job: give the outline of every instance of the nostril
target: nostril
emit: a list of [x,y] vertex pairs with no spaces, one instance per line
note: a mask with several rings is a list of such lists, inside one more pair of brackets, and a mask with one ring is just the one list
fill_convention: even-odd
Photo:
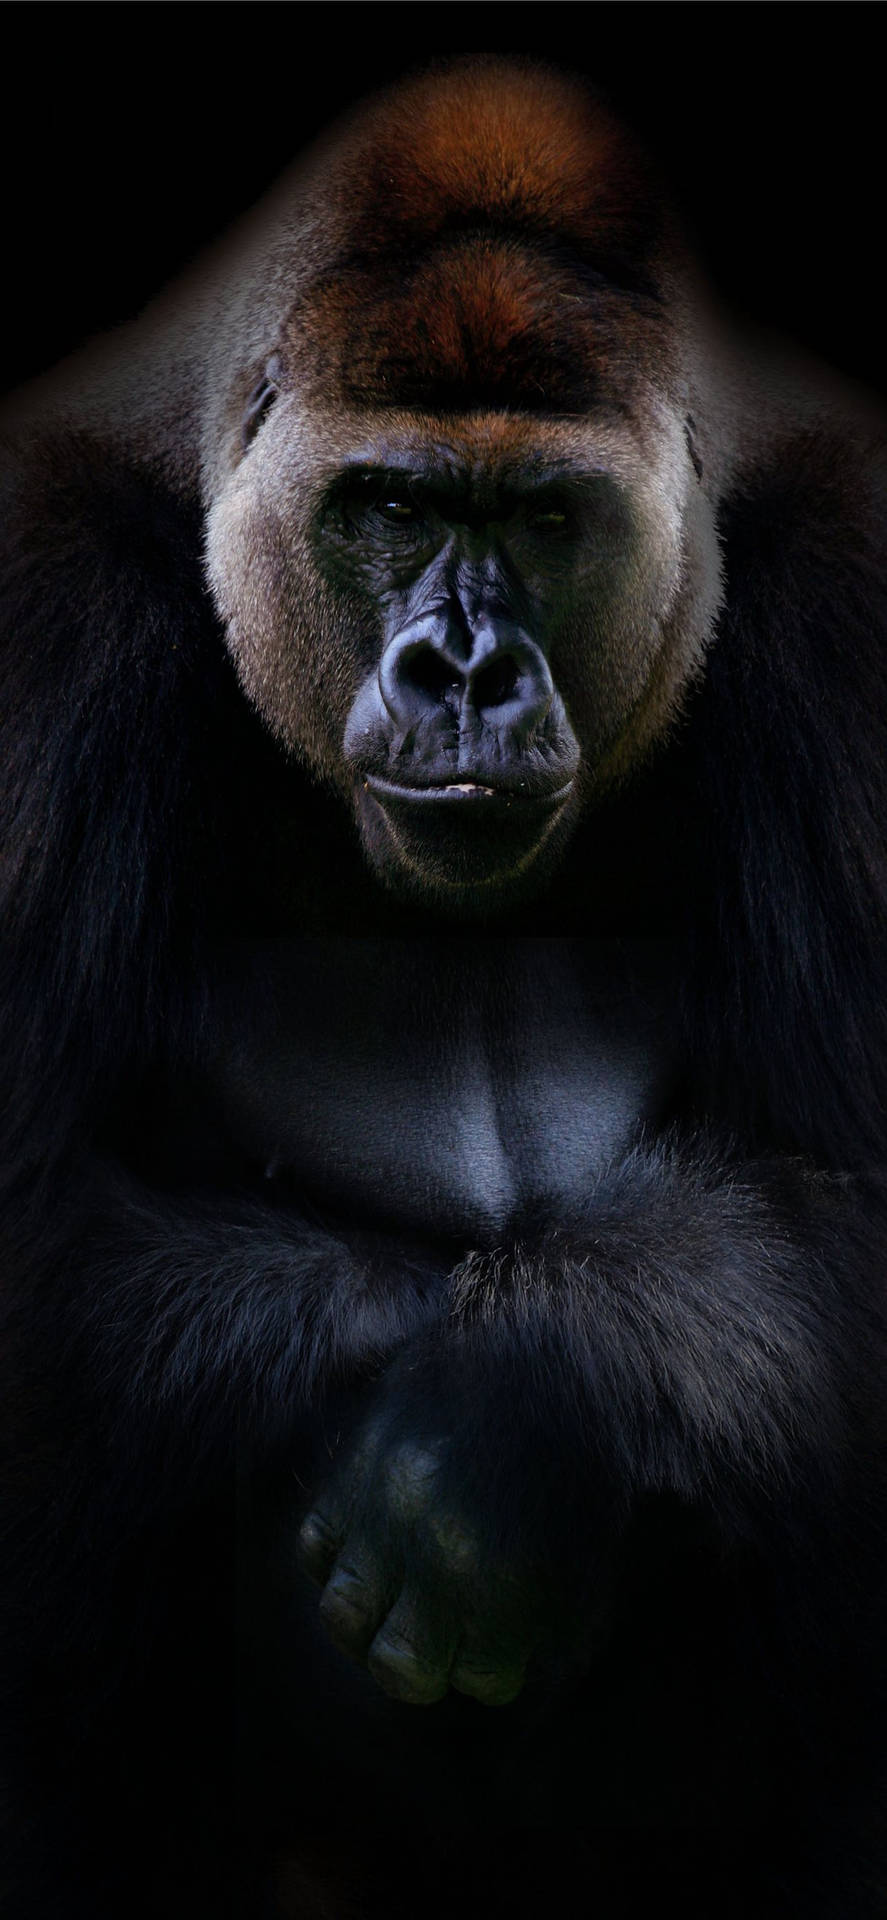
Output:
[[463,681],[457,669],[432,647],[425,647],[411,657],[405,674],[412,688],[425,695],[434,703],[443,702],[450,694],[462,692]]
[[481,726],[520,739],[529,738],[545,718],[555,694],[551,673],[544,655],[535,643],[506,625],[506,632],[492,625],[471,636],[450,632],[443,623],[422,623],[422,630],[411,627],[396,635],[384,649],[378,668],[378,693],[396,728],[439,725],[449,732]]
[[512,656],[505,654],[494,660],[477,673],[472,682],[472,695],[475,706],[480,710],[502,705],[515,697],[519,676],[516,662]]

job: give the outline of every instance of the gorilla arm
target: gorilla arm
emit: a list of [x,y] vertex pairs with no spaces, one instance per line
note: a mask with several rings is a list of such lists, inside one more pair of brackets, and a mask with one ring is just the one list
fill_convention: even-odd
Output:
[[385,1689],[416,1703],[437,1699],[451,1686],[493,1704],[513,1698],[539,1636],[561,1630],[587,1658],[609,1588],[615,1547],[644,1497],[669,1493],[706,1516],[724,1551],[758,1553],[799,1601],[816,1562],[814,1638],[843,1605],[841,1539],[863,1540],[880,1359],[862,1300],[871,1296],[880,1235],[848,1187],[790,1161],[732,1169],[663,1148],[633,1154],[590,1195],[587,1218],[506,1253],[471,1254],[453,1276],[449,1316],[434,1334],[405,1349],[376,1389],[376,1411],[302,1528],[307,1569],[325,1585],[321,1611],[337,1645],[364,1658]]
[[[224,885],[234,890],[236,799],[231,763],[253,778],[248,746],[227,740],[228,777],[205,752],[206,732],[225,731],[232,675],[217,659],[191,520],[162,486],[82,435],[61,434],[37,441],[7,492],[3,619],[8,638],[0,663],[4,734],[0,805],[5,830],[0,866],[3,1104],[0,1120],[0,1182],[5,1190],[2,1302],[10,1337],[4,1362],[13,1457],[40,1461],[70,1395],[79,1417],[60,1441],[63,1477],[79,1435],[99,1423],[147,1498],[162,1502],[203,1475],[250,1425],[267,1435],[299,1405],[341,1368],[375,1364],[422,1316],[429,1273],[401,1251],[377,1264],[368,1240],[333,1238],[316,1225],[262,1204],[155,1192],[124,1170],[116,1119],[104,1121],[101,1161],[89,1140],[129,1086],[137,1107],[147,1066],[160,1055],[188,1057],[200,1019],[204,904],[192,879],[214,870],[203,821],[224,853]],[[35,1383],[30,1396],[14,1390],[20,1376]],[[175,1474],[158,1473],[159,1458],[175,1463]]]
[[[320,1407],[328,1390],[373,1374],[407,1335],[414,1338],[439,1299],[446,1278],[433,1259],[377,1234],[332,1230],[291,1210],[219,1193],[170,1195],[153,1191],[119,1166],[96,1162],[87,1175],[82,1170],[69,1208],[60,1200],[53,1228],[43,1230],[26,1261],[37,1324],[45,1286],[47,1319],[52,1312],[63,1360],[123,1453],[139,1452],[149,1481],[156,1479],[158,1448],[175,1469],[175,1487],[165,1480],[154,1489],[161,1502],[201,1488],[242,1444],[270,1450]],[[67,1277],[61,1304],[59,1273]]]

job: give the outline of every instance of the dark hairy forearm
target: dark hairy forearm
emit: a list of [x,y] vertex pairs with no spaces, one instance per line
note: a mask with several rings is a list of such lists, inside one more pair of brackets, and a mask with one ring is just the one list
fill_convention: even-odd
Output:
[[[790,1493],[798,1525],[841,1504],[868,1475],[885,1329],[873,1322],[871,1276],[882,1236],[880,1203],[865,1204],[854,1188],[782,1161],[732,1168],[713,1157],[661,1148],[635,1154],[597,1182],[583,1216],[493,1251],[468,1253],[447,1279],[437,1260],[377,1237],[328,1227],[289,1209],[256,1200],[156,1193],[113,1166],[91,1167],[69,1209],[22,1256],[29,1288],[30,1340],[38,1346],[41,1295],[53,1319],[49,1364],[71,1372],[113,1436],[198,1471],[244,1442],[256,1449],[281,1443],[331,1387],[372,1379],[394,1425],[412,1432],[438,1424],[466,1484],[482,1479],[489,1507],[501,1462],[503,1502],[514,1502],[516,1484],[550,1499],[546,1461],[557,1469],[557,1507],[565,1514],[590,1486],[627,1506],[636,1495],[663,1490],[703,1503],[743,1536],[767,1530],[772,1495]],[[526,1479],[515,1478],[515,1457],[531,1462]]]
[[[883,1569],[878,1530],[882,1469],[875,1411],[886,1343],[870,1307],[883,1233],[879,1201],[789,1160],[734,1166],[713,1153],[671,1144],[638,1151],[598,1180],[580,1217],[527,1234],[521,1244],[468,1254],[450,1277],[447,1310],[401,1347],[371,1389],[355,1436],[346,1439],[301,1528],[304,1564],[322,1589],[321,1614],[332,1637],[402,1699],[427,1702],[453,1686],[488,1700],[512,1699],[540,1635],[589,1655],[635,1544],[659,1537],[654,1561],[665,1579],[681,1538],[672,1503],[694,1511],[690,1532],[724,1568],[727,1612],[744,1580],[753,1581],[756,1636],[776,1633],[779,1662],[816,1656],[826,1624],[847,1684],[860,1650],[881,1636]],[[451,1666],[460,1635],[474,1653]],[[664,1503],[672,1523],[656,1537]]]
[[230,1195],[157,1192],[112,1164],[95,1163],[82,1173],[52,1222],[22,1231],[6,1262],[9,1274],[18,1274],[10,1315],[43,1372],[54,1372],[76,1399],[91,1403],[110,1444],[123,1447],[137,1467],[140,1451],[156,1476],[158,1454],[195,1485],[233,1457],[235,1447],[273,1447],[321,1404],[328,1389],[371,1376],[438,1311],[446,1274],[430,1254],[371,1234],[326,1225],[291,1207]]
[[881,1200],[788,1160],[729,1167],[710,1154],[659,1148],[635,1154],[600,1180],[581,1219],[540,1232],[512,1248],[469,1255],[451,1277],[450,1312],[432,1370],[449,1378],[458,1402],[457,1443],[465,1473],[512,1445],[536,1463],[558,1462],[561,1505],[570,1491],[563,1463],[574,1460],[580,1500],[583,1478],[618,1491],[624,1506],[636,1496],[665,1490],[708,1507],[728,1533],[761,1540],[786,1531],[786,1504],[799,1534],[866,1498],[875,1464],[876,1412],[887,1340],[871,1309],[872,1279],[883,1256],[884,1214]]

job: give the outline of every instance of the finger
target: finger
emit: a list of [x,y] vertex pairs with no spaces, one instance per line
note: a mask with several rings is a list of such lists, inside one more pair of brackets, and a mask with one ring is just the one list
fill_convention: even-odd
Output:
[[462,1640],[451,1669],[450,1683],[454,1690],[491,1706],[508,1704],[515,1699],[523,1687],[526,1671],[527,1651],[514,1640],[497,1640],[494,1646],[488,1641],[486,1645],[472,1635],[465,1635]]
[[457,1642],[456,1630],[441,1619],[431,1622],[413,1595],[404,1591],[385,1619],[369,1650],[367,1665],[374,1679],[392,1697],[408,1704],[427,1705],[440,1700],[448,1691],[450,1666]]
[[301,1564],[312,1579],[322,1586],[326,1584],[343,1542],[344,1529],[339,1517],[330,1512],[313,1509],[305,1518],[300,1529],[297,1542],[298,1553]]
[[321,1598],[319,1612],[325,1629],[336,1648],[354,1658],[364,1658],[390,1603],[391,1594],[386,1592],[381,1566],[365,1549],[348,1546],[349,1550],[336,1561]]

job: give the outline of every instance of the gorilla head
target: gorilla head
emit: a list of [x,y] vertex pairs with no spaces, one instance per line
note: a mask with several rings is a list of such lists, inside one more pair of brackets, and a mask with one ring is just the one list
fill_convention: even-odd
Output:
[[366,110],[323,151],[324,227],[311,224],[313,166],[292,181],[274,234],[248,360],[237,354],[208,441],[208,570],[243,687],[273,731],[352,806],[368,861],[386,884],[462,910],[527,891],[549,873],[590,794],[622,778],[664,730],[698,667],[720,598],[713,498],[717,464],[707,447],[704,475],[691,432],[701,383],[682,252],[643,162],[605,111],[569,80],[491,62],[416,81]]

